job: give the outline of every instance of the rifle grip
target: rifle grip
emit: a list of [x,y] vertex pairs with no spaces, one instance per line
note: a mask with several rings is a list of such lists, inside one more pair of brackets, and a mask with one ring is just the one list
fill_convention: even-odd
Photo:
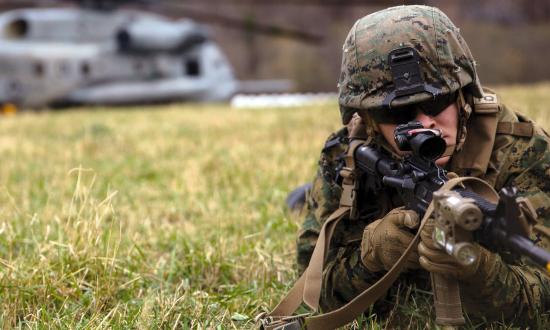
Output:
[[434,294],[434,302],[436,314],[436,323],[441,326],[458,326],[466,324],[463,316],[458,281],[454,278],[447,277],[437,274],[431,273],[431,278],[432,290]]

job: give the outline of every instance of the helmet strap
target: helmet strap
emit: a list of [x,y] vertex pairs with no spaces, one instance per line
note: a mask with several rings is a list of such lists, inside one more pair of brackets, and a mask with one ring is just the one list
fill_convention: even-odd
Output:
[[363,121],[367,137],[366,138],[366,144],[370,144],[372,142],[373,138],[380,134],[378,128],[378,127],[374,120],[367,114],[363,113],[359,114],[359,112],[355,114],[354,113],[354,117],[357,114]]
[[460,151],[464,144],[466,138],[467,132],[467,122],[472,112],[472,106],[467,102],[462,89],[459,89],[458,92],[457,105],[459,110],[458,119],[457,132],[456,151]]

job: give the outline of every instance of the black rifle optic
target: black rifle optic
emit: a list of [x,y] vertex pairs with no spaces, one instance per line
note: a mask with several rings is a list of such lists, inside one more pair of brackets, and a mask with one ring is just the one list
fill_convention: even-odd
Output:
[[[356,167],[367,177],[367,189],[377,189],[381,185],[395,188],[406,208],[416,211],[422,218],[433,198],[433,193],[437,191],[448,179],[446,171],[435,164],[435,160],[441,156],[445,150],[446,144],[438,130],[424,129],[421,123],[415,121],[399,126],[394,131],[395,142],[402,151],[412,151],[400,161],[395,159],[373,146],[365,145],[358,147],[354,155]],[[520,212],[516,199],[517,189],[510,187],[501,189],[499,203],[495,205],[474,192],[460,188],[452,189],[464,197],[473,199],[483,214],[483,222],[479,229],[474,234],[474,240],[494,252],[507,252],[517,256],[526,256],[539,265],[549,270],[550,253],[534,244],[520,227],[518,219]]]

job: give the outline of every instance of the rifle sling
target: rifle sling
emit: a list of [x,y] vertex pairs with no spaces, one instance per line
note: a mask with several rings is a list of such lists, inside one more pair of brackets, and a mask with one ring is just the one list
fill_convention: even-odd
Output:
[[[342,307],[331,312],[315,316],[306,317],[305,322],[308,330],[327,329],[334,329],[351,322],[367,309],[371,305],[384,295],[398,277],[410,253],[417,245],[420,239],[420,234],[426,223],[433,213],[433,203],[430,204],[421,222],[421,224],[414,238],[403,254],[388,272],[379,280],[360,294],[347,304]],[[439,189],[442,191],[448,191],[459,185],[464,184],[487,199],[494,202],[498,199],[498,195],[491,186],[482,180],[474,177],[459,177],[448,181]]]
[[[342,207],[337,210],[327,219],[322,227],[313,253],[308,267],[287,294],[268,316],[273,317],[289,316],[293,314],[303,301],[310,307],[316,311],[321,290],[322,272],[323,263],[324,259],[325,247],[329,245],[334,226],[348,213],[350,207]],[[308,285],[305,284],[309,281]]]
[[[344,206],[336,210],[323,225],[308,267],[286,296],[275,308],[272,312],[263,317],[263,329],[267,330],[282,329],[289,324],[295,322],[297,318],[303,319],[303,316],[291,317],[303,301],[315,311],[318,307],[322,283],[322,273],[325,256],[334,228],[342,218],[349,214],[350,207]],[[367,309],[371,305],[384,295],[398,277],[410,253],[417,245],[420,239],[420,233],[433,212],[433,204],[430,204],[422,220],[416,235],[401,257],[383,277],[348,303],[340,308],[330,312],[314,316],[305,316],[305,324],[308,330],[327,329],[334,329],[351,322]],[[443,191],[452,189],[456,186],[465,183],[473,189],[489,200],[494,201],[498,196],[493,189],[480,179],[471,177],[463,177],[449,180],[441,189]]]

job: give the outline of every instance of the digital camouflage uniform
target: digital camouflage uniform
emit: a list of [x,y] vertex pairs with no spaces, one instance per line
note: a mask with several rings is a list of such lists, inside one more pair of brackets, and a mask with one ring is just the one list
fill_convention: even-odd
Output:
[[[491,155],[485,173],[472,173],[472,169],[457,167],[452,159],[447,169],[460,175],[474,175],[490,183],[497,191],[508,184],[518,188],[520,195],[528,198],[536,210],[538,223],[550,227],[550,140],[541,128],[536,128],[532,138],[501,134],[496,136]],[[377,195],[359,196],[360,218],[355,220],[343,219],[335,229],[325,267],[321,303],[325,311],[334,309],[349,301],[381,277],[384,272],[371,274],[361,262],[360,243],[364,227],[369,223],[384,216],[390,209],[403,205],[389,187]],[[550,307],[550,279],[541,268],[530,265],[527,260],[499,264],[491,275],[488,285],[461,285],[461,293],[465,310],[474,316],[481,310],[485,318],[498,320],[516,316],[520,320],[532,319],[535,315],[545,313]],[[340,157],[346,148],[347,127],[330,136],[321,154],[318,171],[313,183],[313,187],[306,204],[306,216],[297,241],[298,251],[297,260],[300,271],[304,270],[308,263],[322,223],[338,208],[341,190],[336,181]],[[398,281],[404,284],[413,282],[420,288],[429,289],[429,273],[420,269],[402,274]],[[535,229],[531,237],[541,248],[550,249],[550,239]],[[511,111],[500,104],[499,121],[514,122],[519,118]],[[383,313],[391,309],[391,305],[377,304],[378,311]],[[465,145],[476,142],[466,139]]]
[[[518,188],[520,196],[526,197],[536,210],[538,225],[531,236],[538,246],[550,250],[550,239],[541,232],[550,225],[550,148],[548,135],[535,125],[531,137],[511,131],[489,136],[473,124],[481,115],[483,92],[474,69],[475,64],[467,46],[458,33],[458,29],[439,11],[423,6],[394,7],[368,16],[368,21],[359,20],[352,29],[344,45],[344,55],[340,80],[340,107],[344,124],[348,123],[353,113],[358,112],[366,121],[368,134],[376,136],[366,110],[376,110],[389,93],[385,87],[391,85],[392,77],[383,58],[397,45],[390,45],[390,41],[403,35],[412,40],[411,46],[419,52],[435,52],[440,63],[422,62],[425,82],[438,87],[445,93],[462,89],[468,96],[466,102],[475,109],[463,109],[458,133],[457,150],[446,167],[460,176],[475,176],[487,181],[498,191],[504,186],[512,185]],[[545,272],[525,259],[518,260],[505,255],[499,256],[485,283],[459,284],[465,311],[472,317],[478,316],[494,320],[510,320],[513,316],[519,321],[531,320],[550,309],[550,279]],[[363,230],[368,223],[383,217],[388,211],[403,204],[391,188],[384,188],[376,193],[358,192],[359,219],[343,219],[335,229],[324,268],[321,304],[324,311],[332,310],[343,305],[378,280],[385,272],[370,273],[362,263],[360,248]],[[348,129],[344,127],[329,137],[321,154],[318,171],[306,204],[305,219],[297,241],[297,263],[301,273],[307,266],[321,227],[325,220],[338,208],[341,192],[338,168],[347,145]],[[387,298],[392,295],[398,286],[412,284],[430,291],[429,275],[424,269],[402,273],[390,291]],[[500,103],[492,102],[499,123],[527,122],[526,118],[515,113]],[[374,310],[381,315],[393,308],[391,301],[383,300],[375,305]],[[425,32],[420,38],[404,28],[399,30],[404,20]],[[408,104],[427,100],[425,93],[404,97]],[[388,49],[378,46],[369,48],[369,40],[388,39]],[[486,154],[471,154],[471,150],[486,149]],[[462,55],[457,57],[450,49],[459,49]],[[426,50],[427,45],[437,44],[437,49]],[[395,18],[394,10],[407,13]],[[422,40],[422,36],[434,36],[435,40]]]

